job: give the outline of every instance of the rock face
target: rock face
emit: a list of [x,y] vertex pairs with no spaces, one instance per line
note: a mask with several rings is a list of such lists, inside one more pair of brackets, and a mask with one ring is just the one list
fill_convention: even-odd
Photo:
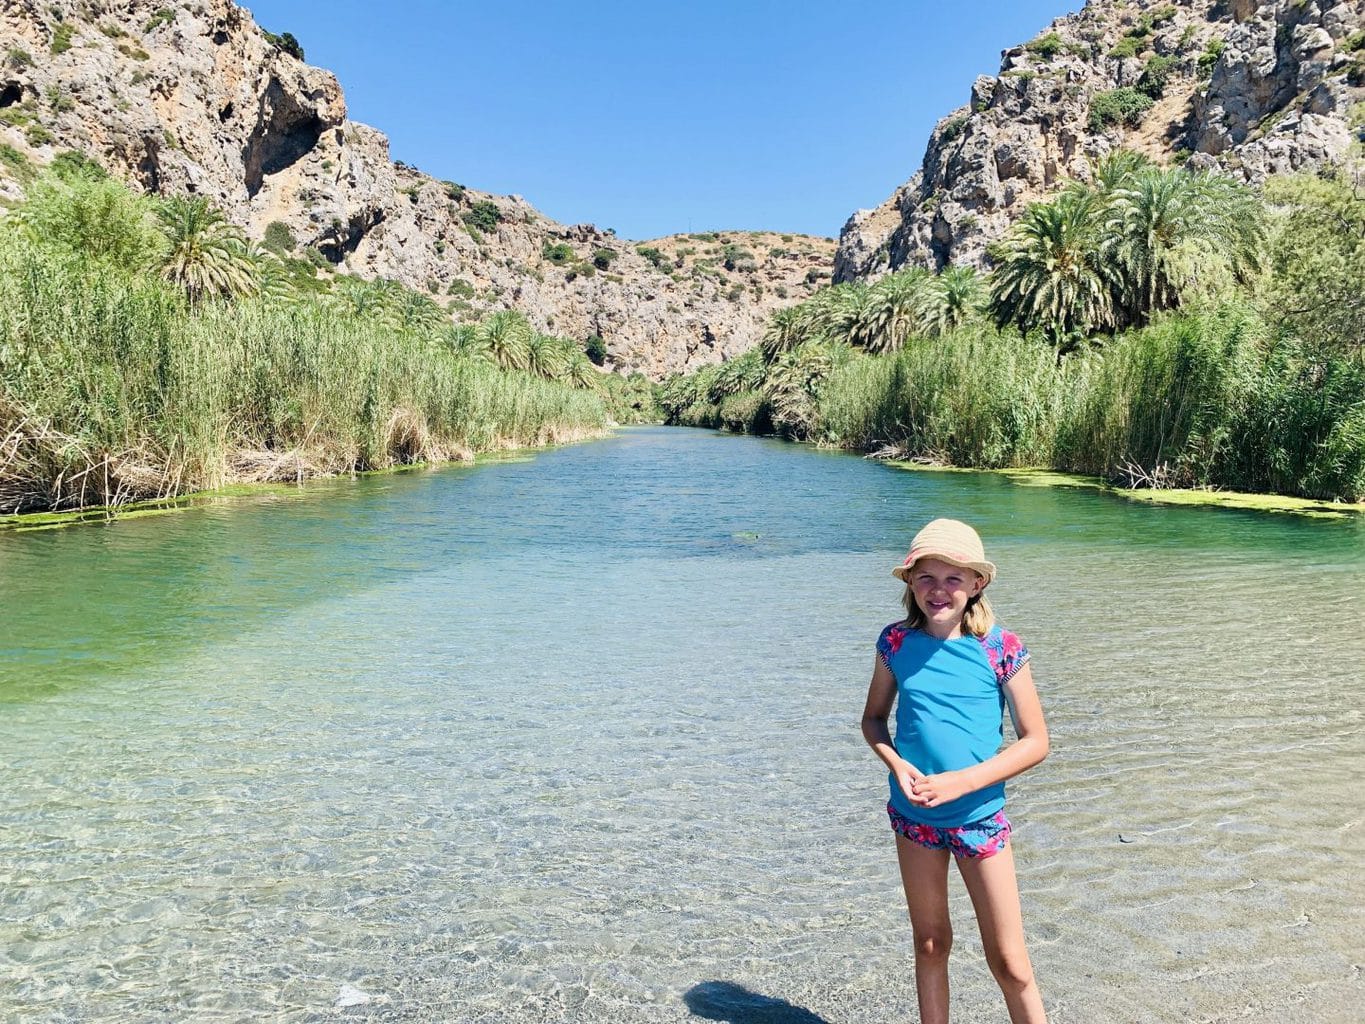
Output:
[[268,227],[332,270],[393,279],[427,292],[465,320],[505,307],[523,311],[536,329],[582,340],[594,334],[604,337],[611,367],[658,377],[737,355],[756,343],[771,310],[799,301],[829,280],[834,246],[830,239],[723,232],[631,244],[591,225],[564,226],[547,219],[520,197],[491,195],[435,179],[390,159],[385,135],[348,119],[343,93],[334,75],[306,64],[229,0],[5,0],[0,6],[0,144],[0,199],[18,199],[24,175],[65,149],[79,150],[146,192],[207,195],[253,238],[262,239]]
[[[940,121],[931,135],[920,170],[877,209],[856,211],[843,228],[836,257],[835,280],[867,279],[907,265],[989,264],[986,245],[1000,237],[1029,204],[1052,193],[1068,178],[1089,179],[1092,161],[1118,148],[1136,149],[1164,164],[1186,158],[1193,167],[1217,169],[1257,184],[1270,175],[1341,162],[1361,136],[1365,117],[1365,0],[1335,3],[1330,0],[1181,0],[1091,0],[1081,12],[1055,20],[1037,39],[1003,52],[999,75],[981,77],[972,85],[969,102]],[[1105,123],[1105,103],[1150,99],[1152,105],[1133,114],[1132,123]]]

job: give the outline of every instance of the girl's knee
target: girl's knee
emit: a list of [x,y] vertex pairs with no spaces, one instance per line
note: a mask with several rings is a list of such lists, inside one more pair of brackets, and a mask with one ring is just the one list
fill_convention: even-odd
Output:
[[1006,953],[988,950],[986,955],[989,968],[1002,990],[1018,992],[1026,989],[1035,981],[1029,957],[1025,951]]
[[914,938],[915,957],[918,961],[946,961],[951,949],[953,937],[951,928],[916,931]]

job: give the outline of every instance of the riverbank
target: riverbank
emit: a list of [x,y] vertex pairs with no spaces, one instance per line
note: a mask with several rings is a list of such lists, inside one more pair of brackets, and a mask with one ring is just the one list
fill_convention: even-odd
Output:
[[1092,490],[1137,502],[1160,505],[1206,507],[1286,514],[1311,518],[1342,520],[1365,515],[1365,502],[1350,503],[1326,501],[1283,495],[1197,489],[1126,488],[1114,485],[1099,477],[1067,473],[1044,468],[972,469],[893,460],[886,463],[896,469],[915,472],[982,474],[1000,476],[1019,486]]
[[62,511],[42,511],[0,516],[0,534],[50,530],[85,524],[103,523],[171,514],[192,508],[236,500],[288,499],[302,497],[320,485],[364,478],[526,460],[540,452],[610,436],[613,428],[608,426],[599,429],[571,431],[539,445],[527,446],[506,446],[452,460],[402,464],[380,469],[324,474],[301,475],[292,480],[233,480],[218,488],[112,506],[100,505]]

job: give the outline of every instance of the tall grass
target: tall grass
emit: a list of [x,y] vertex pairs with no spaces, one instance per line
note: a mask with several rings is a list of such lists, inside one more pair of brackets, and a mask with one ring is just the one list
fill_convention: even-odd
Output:
[[[818,443],[979,468],[1039,466],[1097,475],[1123,485],[1221,488],[1354,501],[1365,499],[1365,363],[1357,356],[1311,348],[1270,327],[1247,305],[1232,302],[1212,311],[1168,317],[1148,327],[1120,335],[1101,350],[1059,361],[1051,348],[982,326],[964,328],[937,339],[912,339],[896,355],[859,356],[835,368],[815,389],[816,422],[808,437]],[[672,421],[762,432],[768,422],[754,404],[759,392],[746,392],[717,404],[699,376],[673,381],[665,390],[665,409]]]
[[1070,364],[1058,370],[1052,349],[982,327],[971,327],[934,339],[915,339],[894,356],[861,358],[834,372],[819,391],[820,439],[828,443],[862,450],[891,447],[908,456],[981,467],[1037,465],[1050,462],[1055,431],[1076,379],[1084,376],[1083,366]]
[[68,253],[10,238],[0,245],[0,512],[106,504],[212,488],[234,479],[274,479],[386,467],[399,463],[467,457],[472,452],[570,439],[603,429],[608,415],[598,395],[457,355],[430,333],[407,331],[359,320],[312,302],[210,304],[194,310],[167,284]]

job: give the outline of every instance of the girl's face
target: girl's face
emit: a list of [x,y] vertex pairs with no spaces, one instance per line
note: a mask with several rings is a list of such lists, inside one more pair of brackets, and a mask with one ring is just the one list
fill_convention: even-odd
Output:
[[983,588],[983,578],[974,571],[928,556],[916,562],[909,576],[909,582],[915,602],[926,618],[925,631],[940,639],[953,639],[961,636],[962,619],[970,599],[980,593]]

